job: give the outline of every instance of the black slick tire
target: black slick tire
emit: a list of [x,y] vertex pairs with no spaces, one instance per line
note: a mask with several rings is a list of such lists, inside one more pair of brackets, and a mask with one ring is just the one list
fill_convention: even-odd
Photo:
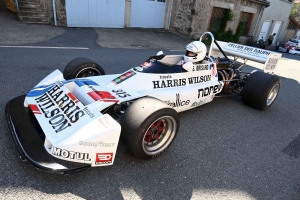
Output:
[[88,58],[80,57],[81,58],[77,58],[69,62],[66,66],[63,72],[63,75],[66,80],[70,80],[70,79],[86,77],[92,76],[105,75],[105,73],[103,69],[100,65],[89,59]]
[[257,109],[262,110],[266,110],[272,105],[276,98],[279,92],[281,83],[280,79],[278,76],[265,73],[261,72],[256,72],[254,73],[249,75],[247,79],[246,83],[241,94],[243,102]]
[[159,100],[153,98],[147,97],[139,99],[129,106],[123,115],[120,120],[121,128],[121,139],[129,151],[135,156],[139,158],[145,159],[149,159],[157,157],[161,155],[171,144],[174,140],[177,134],[180,125],[178,113],[172,108],[163,102]]

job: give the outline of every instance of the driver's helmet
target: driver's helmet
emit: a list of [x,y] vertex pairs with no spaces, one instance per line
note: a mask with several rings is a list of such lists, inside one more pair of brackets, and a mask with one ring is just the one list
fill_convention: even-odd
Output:
[[206,54],[207,49],[205,44],[199,41],[193,41],[187,45],[185,49],[186,49],[186,54],[184,56],[184,61],[187,62],[195,62],[202,61],[204,58]]

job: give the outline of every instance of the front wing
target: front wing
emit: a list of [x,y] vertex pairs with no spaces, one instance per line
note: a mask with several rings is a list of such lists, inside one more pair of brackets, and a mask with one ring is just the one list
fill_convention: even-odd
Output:
[[[17,97],[8,102],[5,109],[7,121],[14,143],[22,160],[27,160],[36,167],[43,170],[61,173],[70,173],[83,170],[89,167],[108,166],[113,164],[115,157],[121,129],[121,125],[109,115],[100,113],[101,107],[107,102],[103,101],[95,101],[87,105],[83,105],[72,92],[66,86],[62,86],[57,84],[64,80],[61,72],[56,70],[45,78],[32,90],[26,95]],[[79,79],[87,85],[85,79]],[[67,84],[71,84],[75,81],[68,81]]]
[[10,131],[15,145],[17,149],[21,159],[24,161],[28,161],[36,167],[40,169],[52,172],[65,173],[71,173],[83,170],[91,166],[90,164],[80,163],[63,160],[52,156],[47,152],[44,146],[45,136],[40,126],[35,117],[28,107],[24,107],[24,103],[25,95],[14,98],[6,104],[6,109],[5,111]]

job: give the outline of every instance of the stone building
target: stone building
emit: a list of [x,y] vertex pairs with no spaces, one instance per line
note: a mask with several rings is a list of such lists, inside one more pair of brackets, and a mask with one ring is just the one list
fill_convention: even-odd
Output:
[[[45,10],[49,23],[53,25],[55,24],[54,19],[54,15],[56,19],[56,25],[61,26],[67,26],[66,11],[65,0],[55,0],[53,6],[53,1],[51,0],[38,0],[41,2],[42,6]],[[53,9],[55,6],[55,16],[54,14]]]
[[233,19],[227,23],[226,30],[230,29],[235,33],[240,23],[243,22],[245,23],[243,34],[244,37],[241,37],[240,41],[245,43],[247,36],[253,35],[257,28],[258,23],[265,8],[269,6],[270,2],[263,0],[174,0],[173,5],[172,14],[170,24],[170,29],[185,34],[189,35],[194,38],[198,38],[203,32],[208,31],[218,31],[217,29],[224,16],[224,12],[226,9],[230,9],[233,15]]

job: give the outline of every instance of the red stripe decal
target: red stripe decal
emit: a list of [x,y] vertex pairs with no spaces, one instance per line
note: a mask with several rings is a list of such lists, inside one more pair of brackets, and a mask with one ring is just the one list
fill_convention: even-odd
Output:
[[34,114],[41,114],[41,113],[37,105],[33,104],[29,104],[30,109],[31,109]]
[[111,102],[118,102],[119,100],[114,96],[108,92],[104,91],[94,91],[92,92],[88,92],[88,95],[93,99],[96,101]]
[[78,103],[79,101],[75,95],[73,93],[69,92],[68,95],[74,102],[75,100],[75,103]]

